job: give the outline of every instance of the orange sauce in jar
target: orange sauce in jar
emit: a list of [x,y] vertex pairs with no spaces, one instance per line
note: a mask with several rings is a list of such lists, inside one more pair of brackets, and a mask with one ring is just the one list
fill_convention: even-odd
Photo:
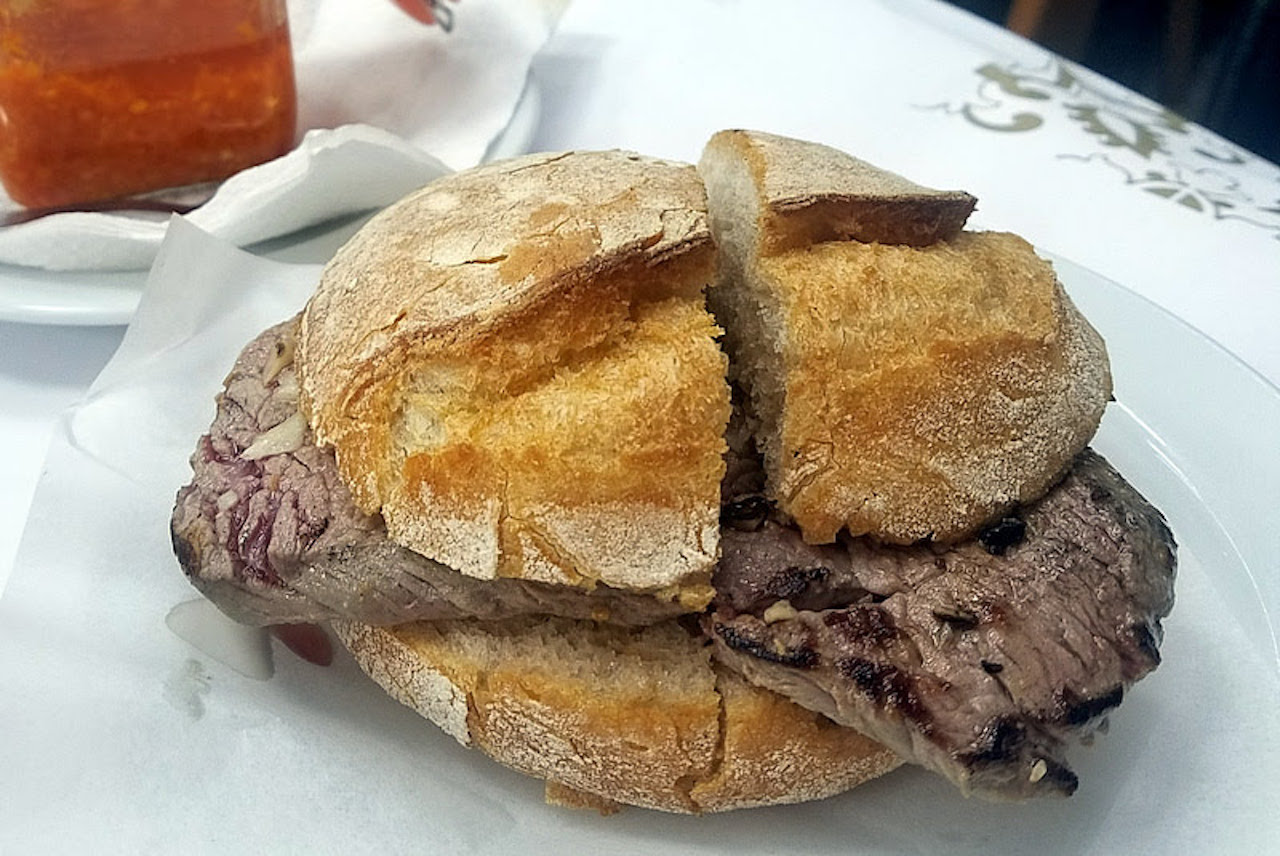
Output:
[[293,144],[296,121],[296,94],[285,0],[0,0],[0,177],[10,198],[26,206],[72,205],[163,188],[219,179],[287,152]]

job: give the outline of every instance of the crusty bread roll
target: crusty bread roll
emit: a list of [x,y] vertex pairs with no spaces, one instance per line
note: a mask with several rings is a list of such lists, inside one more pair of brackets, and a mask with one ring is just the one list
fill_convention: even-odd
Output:
[[548,798],[557,803],[600,808],[622,803],[674,812],[699,813],[816,799],[839,793],[900,765],[899,758],[878,744],[713,665],[705,641],[674,622],[629,629],[567,619],[533,618],[493,623],[466,621],[423,623],[386,628],[340,623],[334,628],[360,664],[391,695],[428,718],[465,745],[477,747],[500,762],[548,782]]
[[701,183],[693,167],[616,151],[532,155],[441,178],[375,217],[331,260],[302,320],[297,361],[304,410],[319,443],[333,445],[341,472],[362,510],[383,514],[392,539],[435,560],[478,578],[514,577],[590,587],[597,583],[678,597],[694,611],[710,600],[709,573],[718,552],[718,503],[729,400],[724,357],[702,293],[716,266]]
[[[433,183],[377,217],[335,256],[302,319],[297,358],[302,406],[318,442],[334,446],[340,471],[362,509],[383,514],[393,540],[480,579],[506,576],[589,587],[598,583],[678,598],[691,613],[710,601],[731,375],[751,396],[751,426],[764,453],[769,491],[812,541],[833,541],[842,530],[894,542],[961,539],[1012,505],[1041,496],[1091,436],[1111,391],[1103,345],[1027,242],[1010,235],[961,231],[975,201],[967,193],[930,191],[823,146],[748,132],[724,132],[711,139],[700,166],[706,190],[693,168],[619,152],[537,155],[483,167]],[[378,628],[340,620],[335,628],[362,668],[387,690],[462,742],[546,783],[549,801],[609,810],[620,803],[693,814],[820,798],[851,788],[901,763],[888,749],[714,665],[705,638],[675,620],[633,628],[535,615],[501,621],[450,620]],[[704,288],[715,277],[711,303],[723,331],[704,306]]]
[[748,391],[772,498],[799,523],[807,540],[829,543],[842,530],[895,543],[964,538],[1011,506],[1041,496],[1094,434],[1112,389],[1103,341],[1075,309],[1046,262],[1017,236],[960,232],[974,200],[966,194],[929,191],[822,146],[746,131],[725,131],[711,138],[699,166],[708,188],[714,235],[722,250],[722,268],[708,299],[722,326],[735,377]]

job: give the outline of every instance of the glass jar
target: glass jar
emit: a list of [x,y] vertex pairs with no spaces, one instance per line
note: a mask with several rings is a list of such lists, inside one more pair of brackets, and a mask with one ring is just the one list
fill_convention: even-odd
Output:
[[296,122],[296,93],[285,0],[0,0],[0,179],[12,200],[31,207],[71,205],[218,179],[285,153],[292,147]]

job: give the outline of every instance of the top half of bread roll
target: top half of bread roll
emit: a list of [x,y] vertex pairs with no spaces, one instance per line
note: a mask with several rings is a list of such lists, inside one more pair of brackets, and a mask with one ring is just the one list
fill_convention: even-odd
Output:
[[1019,503],[1031,502],[1046,491],[1093,435],[1111,393],[1109,368],[1103,342],[1072,304],[1050,267],[1026,242],[1012,235],[961,231],[975,201],[967,193],[927,189],[825,146],[752,131],[723,131],[710,139],[699,166],[708,188],[713,229],[724,261],[709,300],[722,327],[736,378],[747,388],[772,498],[798,522],[808,540],[827,543],[843,531],[897,543],[964,538]]
[[709,574],[717,554],[718,495],[729,406],[725,363],[703,295],[716,265],[702,185],[693,167],[616,151],[531,155],[439,179],[377,216],[334,257],[302,319],[297,365],[305,412],[319,442],[334,446],[341,472],[362,508],[384,514],[391,537],[422,554],[476,577],[506,576],[590,586],[597,582],[678,597],[696,609],[710,597]]

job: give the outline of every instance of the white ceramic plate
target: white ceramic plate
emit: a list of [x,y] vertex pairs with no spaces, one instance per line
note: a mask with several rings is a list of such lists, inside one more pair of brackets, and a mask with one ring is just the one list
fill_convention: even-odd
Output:
[[147,271],[97,272],[58,272],[41,269],[0,264],[0,320],[36,324],[98,326],[127,324],[136,307],[147,276]]
[[[144,307],[108,372],[115,381],[98,390],[55,441],[0,615],[0,850],[28,851],[349,852],[745,854],[808,853],[1271,853],[1280,834],[1280,667],[1274,618],[1280,611],[1280,528],[1274,520],[1280,475],[1280,394],[1203,336],[1138,296],[1060,259],[1061,278],[1109,343],[1118,395],[1094,444],[1167,515],[1181,546],[1176,607],[1165,625],[1164,665],[1132,690],[1097,744],[1069,752],[1082,784],[1072,799],[999,806],[963,798],[937,776],[904,768],[848,794],[817,803],[690,819],[634,809],[609,818],[543,806],[540,785],[465,749],[378,690],[344,656],[326,671],[280,655],[273,680],[249,681],[169,634],[162,619],[174,604],[193,596],[170,553],[164,521],[212,392],[234,351],[212,337],[240,342],[288,309],[255,314],[242,299],[203,309],[194,334],[172,333],[166,320],[182,303]],[[221,278],[259,300],[269,291],[246,274]]]
[[[0,264],[0,321],[37,324],[93,326],[126,325],[133,316],[147,278],[147,270],[101,272],[97,271],[53,271],[37,268]],[[541,96],[535,78],[530,76],[506,128],[491,144],[486,154],[487,161],[523,154],[533,138],[541,111]],[[298,258],[298,252],[289,252],[289,245],[297,235],[267,242],[265,246],[254,249],[270,257]],[[301,240],[306,241],[327,227],[307,229]],[[325,261],[328,255],[310,257],[306,261]]]

